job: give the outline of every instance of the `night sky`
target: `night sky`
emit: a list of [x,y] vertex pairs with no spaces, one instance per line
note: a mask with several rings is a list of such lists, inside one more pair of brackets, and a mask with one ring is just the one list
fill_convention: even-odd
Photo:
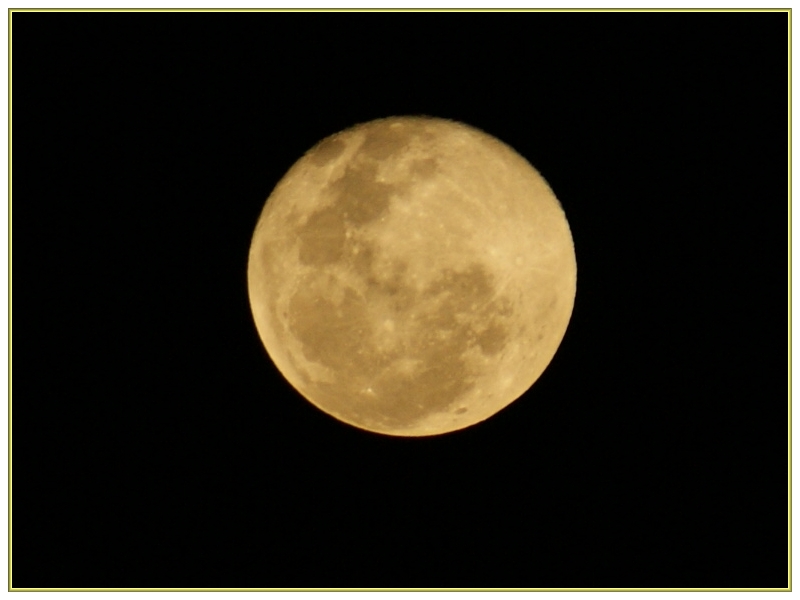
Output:
[[[13,454],[13,585],[25,587],[787,587],[787,13],[552,14],[14,13],[12,18]],[[258,338],[248,304],[246,273],[250,237],[267,196],[289,167],[320,139],[357,123],[404,113],[460,120],[507,142],[539,170],[557,194],[572,228],[578,267],[577,297],[567,333],[547,371],[524,396],[483,424],[437,438],[406,439],[368,433],[338,422],[309,404],[280,376]]]

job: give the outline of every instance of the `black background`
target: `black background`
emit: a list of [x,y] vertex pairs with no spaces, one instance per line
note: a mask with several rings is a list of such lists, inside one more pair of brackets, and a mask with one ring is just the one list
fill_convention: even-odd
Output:
[[[14,13],[13,18],[13,585],[17,587],[778,587],[787,586],[787,13],[232,14],[80,14]],[[325,415],[292,390],[269,361],[249,312],[245,271],[250,237],[266,198],[287,169],[319,139],[356,123],[398,114],[423,114],[463,121],[502,139],[533,163],[556,191],[571,225],[578,264],[578,291],[570,327],[553,362],[528,394],[482,425],[436,438],[400,439],[356,430]]]

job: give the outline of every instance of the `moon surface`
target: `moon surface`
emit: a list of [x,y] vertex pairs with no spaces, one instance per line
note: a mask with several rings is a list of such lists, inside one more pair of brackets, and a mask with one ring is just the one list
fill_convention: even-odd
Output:
[[491,417],[527,391],[548,366],[564,336],[574,305],[577,269],[572,237],[563,209],[542,176],[512,148],[481,131],[461,123],[431,117],[394,117],[361,124],[324,139],[295,163],[270,195],[257,223],[251,245],[248,264],[249,299],[256,327],[269,356],[289,383],[319,409],[348,424],[373,432],[399,436],[427,436],[463,429]]

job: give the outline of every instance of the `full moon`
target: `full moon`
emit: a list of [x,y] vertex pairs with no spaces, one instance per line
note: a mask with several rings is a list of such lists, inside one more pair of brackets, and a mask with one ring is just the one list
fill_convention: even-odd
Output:
[[334,418],[364,430],[396,436],[430,436],[458,430],[486,420],[526,392],[547,368],[564,336],[574,305],[577,267],[571,233],[563,209],[543,177],[508,145],[477,129],[461,123],[431,117],[393,117],[360,124],[322,140],[295,163],[271,193],[258,220],[251,243],[248,265],[249,300],[257,330],[269,356],[289,383],[311,403]]

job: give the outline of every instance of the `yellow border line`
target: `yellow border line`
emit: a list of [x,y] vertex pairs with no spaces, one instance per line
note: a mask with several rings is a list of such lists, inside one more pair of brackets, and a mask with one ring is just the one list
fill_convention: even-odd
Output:
[[236,8],[229,9],[211,8],[121,8],[117,9],[99,8],[67,8],[63,9],[55,8],[9,8],[9,12],[784,12],[788,13],[792,9],[784,8],[766,8],[762,9],[750,8],[639,8],[582,8],[568,9],[546,8],[539,9],[531,8],[506,8],[500,9],[478,8],[326,8]]
[[12,132],[11,105],[12,66],[11,55],[12,50],[11,33],[11,10],[9,10],[8,21],[8,148],[8,271],[8,413],[8,465],[9,469],[8,480],[8,589],[12,591],[12,487],[12,417],[11,384],[12,371],[11,366],[11,329],[12,325],[11,312],[12,301],[11,294],[11,217],[11,194],[12,172],[11,164]]
[[789,212],[788,228],[789,236],[789,304],[788,308],[789,318],[789,371],[788,375],[789,383],[788,424],[788,520],[789,524],[788,539],[788,590],[791,591],[792,569],[792,435],[791,370],[791,347],[792,337],[791,320],[792,274],[791,270],[792,252],[791,230],[792,226],[791,209],[792,185],[792,167],[791,148],[792,136],[791,113],[792,104],[791,100],[792,94],[792,50],[791,27],[791,8],[788,15],[788,40],[789,44],[788,77],[789,84],[788,103],[788,186]]
[[[244,592],[267,591],[279,592],[292,591],[472,591],[480,592],[493,591],[579,592],[594,591],[633,592],[674,591],[681,592],[763,591],[791,591],[791,545],[792,541],[791,518],[791,450],[792,446],[791,437],[791,81],[791,9],[774,8],[766,9],[715,9],[711,8],[679,9],[436,9],[214,9],[155,9],[151,8],[135,9],[92,9],[8,8],[8,25],[8,469],[8,591],[53,592],[58,591],[105,592],[187,592]],[[789,166],[788,170],[789,206],[789,222],[788,227],[789,247],[789,373],[788,434],[789,438],[788,509],[789,526],[788,537],[788,587],[784,588],[12,588],[12,418],[11,387],[11,346],[12,334],[11,311],[12,302],[11,293],[11,203],[12,175],[11,166],[12,128],[12,96],[11,92],[12,80],[12,14],[16,12],[786,12],[788,17],[789,58],[788,135]]]
[[262,591],[283,592],[304,591],[313,592],[336,591],[358,591],[375,592],[406,591],[410,592],[431,591],[441,592],[448,591],[501,592],[521,591],[554,592],[562,591],[571,592],[603,591],[624,592],[650,592],[657,591],[704,592],[741,591],[745,592],[762,591],[791,591],[787,588],[17,588],[12,591],[26,591],[49,592],[57,591],[104,592],[166,592],[170,591],[211,592],[249,592]]

